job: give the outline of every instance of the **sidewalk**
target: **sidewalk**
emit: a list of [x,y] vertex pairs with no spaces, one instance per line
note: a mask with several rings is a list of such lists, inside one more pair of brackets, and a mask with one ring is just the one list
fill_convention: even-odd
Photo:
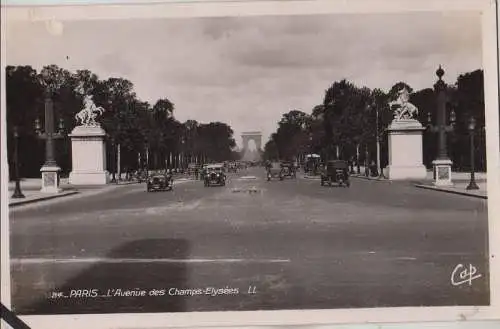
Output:
[[414,187],[420,188],[442,192],[462,195],[479,198],[487,199],[487,180],[486,173],[475,173],[475,181],[479,188],[478,190],[466,190],[466,188],[469,184],[470,180],[470,173],[456,172],[452,172],[452,186],[435,186],[433,183],[433,173],[429,171],[426,179],[419,182],[414,182]]
[[11,198],[15,188],[15,182],[9,182],[8,190],[9,192],[9,207],[13,207],[27,204],[60,198],[82,193],[89,194],[93,194],[97,192],[110,190],[120,186],[134,184],[138,183],[134,181],[129,182],[127,181],[122,181],[116,184],[111,184],[100,186],[91,185],[81,186],[74,186],[70,184],[67,178],[61,179],[60,186],[63,192],[57,193],[41,193],[41,179],[33,178],[29,178],[27,179],[22,179],[20,183],[22,194],[26,197],[17,199]]
[[62,192],[56,194],[48,193],[43,193],[40,191],[41,187],[41,179],[25,178],[20,181],[21,192],[26,197],[17,199],[11,198],[15,188],[15,182],[9,182],[8,188],[9,194],[9,207],[12,207],[40,201],[49,200],[76,194],[80,192],[69,184],[67,179],[61,179],[60,186],[63,190]]
[[[487,182],[487,176],[485,172],[475,173],[475,179],[479,189],[477,190],[466,190],[466,188],[469,184],[470,178],[470,173],[462,172],[452,172],[452,178],[453,186],[435,186],[433,183],[433,172],[428,170],[426,178],[420,181],[413,181],[412,184],[416,187],[440,192],[458,194],[478,198],[487,199],[487,192],[486,188]],[[391,180],[377,177],[367,177],[364,175],[353,174],[352,177],[370,180],[379,181],[391,182]]]
[[453,186],[448,187],[434,186],[432,182],[419,184],[414,184],[415,187],[420,188],[442,192],[450,193],[479,198],[487,199],[486,181],[481,182],[476,180],[477,185],[479,186],[479,190],[465,190],[469,183],[469,181],[457,181],[453,181]]
[[[123,180],[118,182],[100,186],[91,185],[79,186],[72,186],[67,178],[62,178],[60,182],[60,186],[63,191],[59,193],[41,193],[41,179],[37,178],[27,178],[20,181],[22,194],[26,197],[22,198],[16,199],[11,198],[15,188],[15,182],[9,182],[8,190],[9,192],[9,207],[13,207],[28,204],[65,197],[78,194],[90,195],[107,191],[122,186],[134,184],[139,184],[136,180],[128,181]],[[182,174],[174,175],[174,180],[179,182],[192,180],[193,179]]]

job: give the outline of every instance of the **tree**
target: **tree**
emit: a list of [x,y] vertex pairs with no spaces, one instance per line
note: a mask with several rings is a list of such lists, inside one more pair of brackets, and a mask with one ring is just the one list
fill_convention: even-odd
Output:
[[325,158],[337,157],[337,151],[340,157],[346,159],[353,156],[358,146],[362,143],[367,143],[370,135],[373,135],[373,129],[374,125],[369,125],[370,117],[369,105],[372,103],[371,98],[371,91],[367,88],[359,88],[345,79],[334,83],[326,90],[323,102],[324,109],[324,139],[322,143],[322,153]]
[[486,168],[486,140],[484,127],[485,127],[484,81],[484,75],[482,70],[475,70],[475,71],[459,75],[454,86],[455,93],[452,93],[450,106],[455,108],[457,120],[454,135],[455,137],[451,144],[450,151],[454,165],[457,170],[470,170],[470,152],[468,125],[471,117],[475,117],[477,126],[476,133],[476,143],[475,147],[476,157],[476,169],[484,171]]
[[[39,82],[37,72],[30,66],[6,66],[6,101],[7,109],[6,113],[7,125],[7,143],[8,159],[12,159],[13,150],[12,131],[12,126],[17,126],[19,130],[19,159],[20,175],[23,177],[31,176],[36,169],[38,172],[43,161],[44,152],[36,145],[40,145],[40,141],[36,137],[33,127],[36,118],[39,117],[38,112],[43,106],[43,88]],[[14,167],[11,163],[9,167],[9,177],[14,177]]]
[[12,66],[6,66],[6,104],[8,109],[7,114],[8,127],[15,125],[22,126],[29,122],[31,118],[33,122],[36,117],[35,109],[42,104],[43,94],[43,89],[38,80],[38,73],[30,66],[20,66],[16,67]]
[[413,93],[413,88],[408,85],[407,83],[403,82],[400,81],[393,85],[388,93],[388,98],[390,101],[395,100],[398,96],[398,92],[404,88],[406,88],[410,94]]
[[263,157],[265,160],[274,161],[278,160],[280,158],[279,156],[278,147],[276,141],[276,133],[273,133],[267,143],[265,144]]
[[172,136],[171,134],[173,117],[174,105],[171,101],[166,98],[162,98],[155,103],[151,109],[150,113],[150,129],[148,133],[148,144],[152,153],[153,163],[154,168],[162,167],[169,153],[173,150]]
[[[73,73],[55,65],[45,66],[40,73],[28,66],[6,67],[7,89],[7,111],[8,129],[15,125],[20,126],[21,136],[20,141],[21,173],[22,177],[40,177],[39,170],[44,161],[43,143],[35,135],[33,124],[36,118],[43,119],[46,82],[55,87],[51,96],[54,102],[55,114],[56,118],[63,118],[66,125],[66,131],[70,132],[76,125],[75,114],[83,108],[83,95],[91,95],[95,104],[104,108],[105,111],[99,121],[108,135],[107,144],[107,169],[111,170],[116,158],[117,145],[120,145],[121,168],[127,169],[137,168],[144,164],[138,161],[146,158],[146,147],[152,160],[152,166],[156,169],[180,164],[177,160],[170,162],[170,154],[174,160],[182,153],[192,162],[193,156],[209,158],[215,161],[234,159],[237,154],[233,149],[236,145],[231,127],[224,122],[214,122],[201,124],[191,119],[182,124],[174,118],[174,103],[167,97],[160,98],[152,105],[139,99],[134,91],[134,86],[131,81],[118,77],[112,77],[102,80],[90,70],[79,70]],[[70,139],[68,138],[57,143],[57,161],[63,170],[63,174],[68,174],[71,169]],[[8,131],[8,158],[12,159],[12,136]],[[113,140],[116,147],[111,147]]]
[[278,124],[278,128],[276,133],[273,137],[274,142],[273,142],[279,157],[285,160],[292,160],[299,155],[298,154],[303,152],[305,144],[307,143],[306,127],[310,121],[310,116],[304,112],[297,110],[291,110],[283,115]]
[[[418,120],[424,125],[428,124],[427,119],[429,114],[435,118],[437,105],[436,100],[436,96],[433,89],[429,88],[425,88],[414,93],[410,95],[410,102],[415,105],[418,109]],[[432,161],[434,160],[437,153],[437,134],[427,133],[423,133],[423,161],[424,165],[428,168],[432,168]]]
[[322,119],[324,115],[325,111],[325,107],[322,103],[321,105],[317,105],[313,108],[311,116],[316,119]]
[[199,123],[195,120],[188,120],[182,125],[184,126],[185,150],[189,162],[193,162],[199,159],[202,152],[198,147],[197,149],[197,143],[199,138],[198,133]]
[[211,122],[211,123],[199,125],[197,132],[198,139],[197,139],[199,146],[203,151],[204,158],[210,161],[220,162],[231,158],[233,148],[237,145],[233,137],[233,130],[227,124],[220,122]]

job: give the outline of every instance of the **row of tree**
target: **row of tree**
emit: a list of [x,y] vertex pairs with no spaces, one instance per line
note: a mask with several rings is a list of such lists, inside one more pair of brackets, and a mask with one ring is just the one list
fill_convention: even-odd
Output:
[[[116,166],[116,153],[120,150],[121,170],[143,168],[147,159],[149,168],[154,169],[169,167],[178,167],[192,161],[219,161],[239,157],[233,150],[236,145],[231,127],[223,122],[200,123],[191,119],[182,123],[174,118],[174,104],[167,98],[160,99],[153,104],[142,101],[136,95],[132,82],[122,78],[110,78],[103,80],[89,70],[79,70],[74,73],[54,65],[50,65],[38,72],[30,66],[7,66],[6,71],[6,90],[7,112],[8,159],[12,161],[13,149],[13,127],[17,127],[19,134],[19,159],[21,177],[38,177],[40,168],[45,159],[44,141],[38,138],[34,128],[35,119],[39,119],[44,127],[44,110],[45,94],[47,83],[55,88],[53,96],[55,118],[64,120],[66,133],[70,132],[77,124],[74,115],[83,108],[83,94],[91,94],[96,105],[104,107],[105,111],[99,120],[107,135],[108,170],[114,170]],[[56,141],[56,159],[64,174],[71,171],[71,145],[69,137]],[[10,165],[11,175],[14,166]]]
[[[386,129],[394,117],[388,103],[396,98],[400,89],[406,87],[410,93],[410,100],[419,110],[417,119],[425,126],[429,124],[435,125],[437,107],[435,90],[431,87],[416,91],[404,82],[398,82],[387,92],[377,89],[372,90],[365,87],[359,87],[346,80],[335,81],[327,90],[322,103],[314,107],[310,113],[294,110],[284,114],[279,122],[276,132],[272,134],[264,149],[264,158],[269,159],[296,159],[307,153],[316,153],[321,155],[323,159],[354,159],[362,163],[376,161],[377,153],[376,143],[377,133],[380,140],[381,166],[388,166],[388,137]],[[454,170],[470,170],[470,135],[468,129],[468,124],[471,117],[476,119],[475,165],[478,170],[486,170],[485,111],[484,103],[483,70],[477,70],[459,76],[454,84],[447,85],[447,117],[451,119],[453,111],[456,116],[453,132],[447,134],[448,153],[454,165]],[[430,169],[437,154],[438,136],[427,129],[423,137],[423,162]]]

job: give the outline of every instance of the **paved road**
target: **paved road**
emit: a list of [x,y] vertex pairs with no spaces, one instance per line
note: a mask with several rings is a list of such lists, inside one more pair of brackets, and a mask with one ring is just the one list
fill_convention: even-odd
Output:
[[[205,188],[201,182],[180,182],[172,192],[146,193],[144,185],[123,186],[109,193],[55,202],[46,205],[13,210],[11,222],[12,284],[14,309],[20,314],[69,313],[154,312],[279,309],[313,309],[363,307],[437,305],[488,305],[487,202],[483,200],[418,189],[404,183],[391,183],[354,179],[351,188],[321,187],[317,180],[302,179],[266,182],[262,168],[252,168],[245,172],[231,175],[227,186]],[[469,284],[454,287],[450,281],[452,271],[460,263],[474,265],[483,276]],[[46,298],[50,292],[57,292],[69,297]],[[223,289],[215,297],[210,287]],[[159,296],[137,296],[142,292]]]

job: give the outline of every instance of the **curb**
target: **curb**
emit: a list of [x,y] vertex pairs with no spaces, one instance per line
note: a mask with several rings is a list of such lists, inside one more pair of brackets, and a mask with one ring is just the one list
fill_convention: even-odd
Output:
[[73,195],[80,193],[79,191],[68,191],[68,192],[61,194],[50,195],[42,197],[29,200],[24,200],[12,203],[9,202],[9,208],[11,208],[23,205],[39,202],[53,199],[60,198]]
[[117,186],[126,185],[139,184],[139,182],[137,181],[125,181],[127,182],[113,183],[110,182],[109,185]]
[[432,190],[434,191],[460,195],[466,196],[483,199],[488,199],[487,194],[486,196],[474,194],[466,192],[450,190],[446,189],[439,188],[432,186],[425,185],[419,184],[414,184],[415,187],[423,189]]
[[367,180],[374,181],[383,182],[392,183],[392,180],[391,180],[387,178],[369,177],[368,177],[361,175],[352,175],[349,177],[355,178]]
[[57,194],[49,195],[27,200],[21,200],[13,203],[9,202],[9,208],[14,208],[19,206],[31,204],[69,196],[72,196],[78,194],[86,195],[88,191],[86,187],[90,188],[93,187],[93,193],[90,193],[89,196],[92,195],[102,193],[108,190],[110,190],[124,186],[128,185],[137,184],[137,182],[127,182],[120,184],[110,184],[100,189],[97,189],[93,186],[86,186],[80,190],[75,186],[69,187],[67,191]]

